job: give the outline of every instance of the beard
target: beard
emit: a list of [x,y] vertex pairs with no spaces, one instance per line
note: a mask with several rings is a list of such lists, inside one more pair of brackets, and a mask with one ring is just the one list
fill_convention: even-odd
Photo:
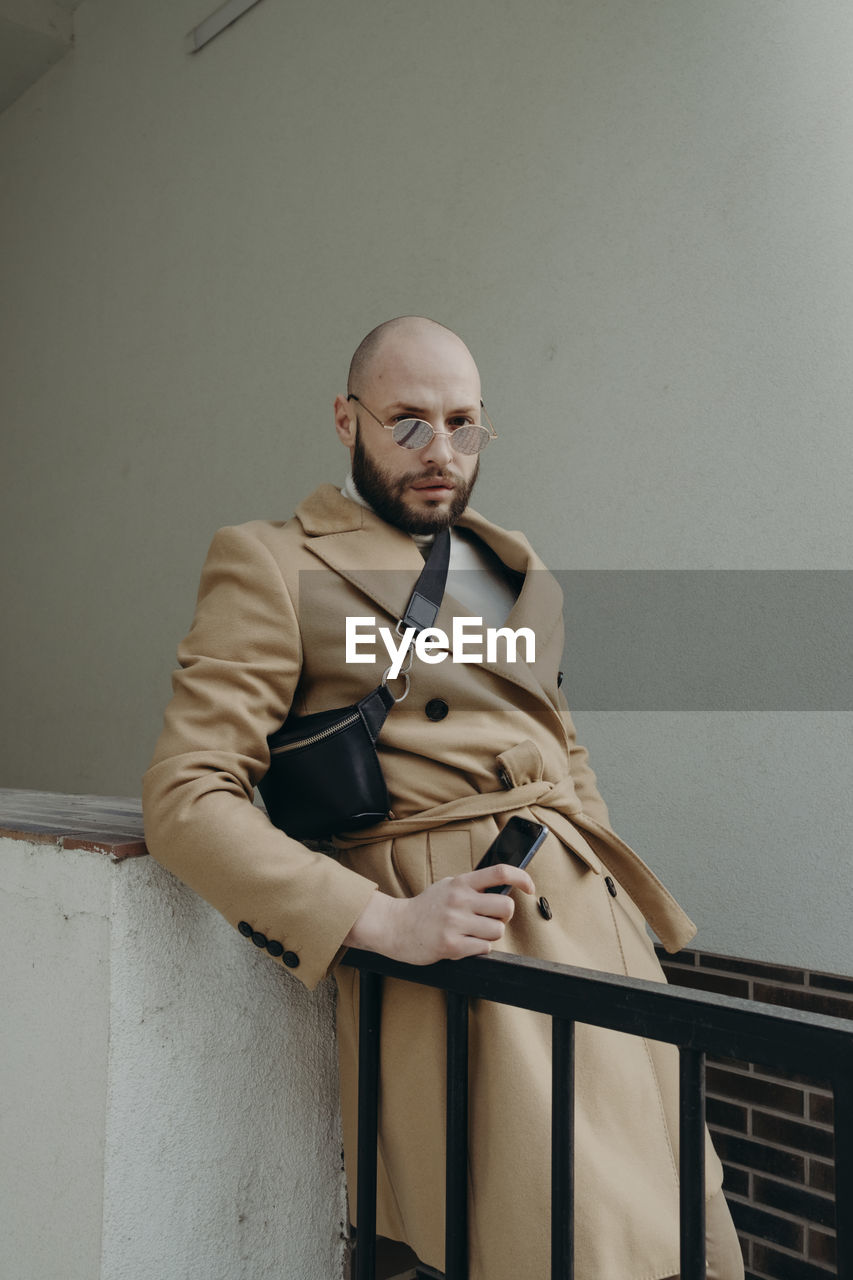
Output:
[[[391,477],[371,459],[361,443],[359,430],[357,425],[352,461],[352,476],[358,492],[382,519],[410,534],[431,534],[453,525],[465,510],[479,472],[479,457],[471,478],[467,481],[440,468],[414,470],[398,477]],[[450,506],[413,512],[406,503],[403,496],[407,488],[414,483],[422,483],[429,479],[442,481],[454,485]]]

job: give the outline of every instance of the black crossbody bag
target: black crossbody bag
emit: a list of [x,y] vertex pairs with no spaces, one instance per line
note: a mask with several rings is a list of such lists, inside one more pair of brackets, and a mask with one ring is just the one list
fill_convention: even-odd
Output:
[[446,529],[438,533],[402,618],[397,622],[397,634],[402,636],[408,627],[413,627],[406,668],[399,673],[404,679],[404,692],[396,699],[387,685],[390,666],[379,685],[354,705],[304,716],[289,716],[280,729],[268,737],[270,767],[258,787],[272,823],[296,839],[324,839],[337,832],[365,828],[389,817],[389,798],[376,747],[378,736],[393,705],[407,696],[414,638],[420,631],[433,626],[443,598],[449,561],[450,535]]

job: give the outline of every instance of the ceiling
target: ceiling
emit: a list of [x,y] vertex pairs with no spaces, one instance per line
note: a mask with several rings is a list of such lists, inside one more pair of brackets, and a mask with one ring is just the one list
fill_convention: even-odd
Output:
[[71,48],[73,40],[73,13],[82,0],[0,0],[0,113],[17,99]]

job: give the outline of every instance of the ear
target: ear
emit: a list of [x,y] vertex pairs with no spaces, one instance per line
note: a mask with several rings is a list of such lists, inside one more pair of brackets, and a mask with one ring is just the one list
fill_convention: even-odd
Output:
[[353,448],[355,444],[356,424],[355,402],[347,400],[345,396],[337,395],[334,404],[334,414],[336,431],[341,442],[345,447]]

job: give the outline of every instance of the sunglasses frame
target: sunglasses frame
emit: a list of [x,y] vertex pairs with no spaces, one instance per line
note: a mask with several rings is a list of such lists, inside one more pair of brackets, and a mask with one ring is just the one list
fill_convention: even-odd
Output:
[[[450,441],[453,448],[453,437],[456,432],[438,431],[425,419],[414,417],[406,418],[394,423],[385,423],[363,403],[355,393],[349,393],[346,399],[354,401],[358,404],[384,429],[392,432],[404,422],[412,422],[423,423],[430,428],[432,435],[423,445],[413,447],[403,444],[398,440],[394,439],[394,443],[410,452],[416,452],[429,446],[436,436],[446,436]],[[475,456],[482,452],[490,441],[499,438],[481,398],[480,405],[488,425],[472,423],[468,424],[487,434],[482,447],[467,454],[462,450],[455,450],[465,456]]]

